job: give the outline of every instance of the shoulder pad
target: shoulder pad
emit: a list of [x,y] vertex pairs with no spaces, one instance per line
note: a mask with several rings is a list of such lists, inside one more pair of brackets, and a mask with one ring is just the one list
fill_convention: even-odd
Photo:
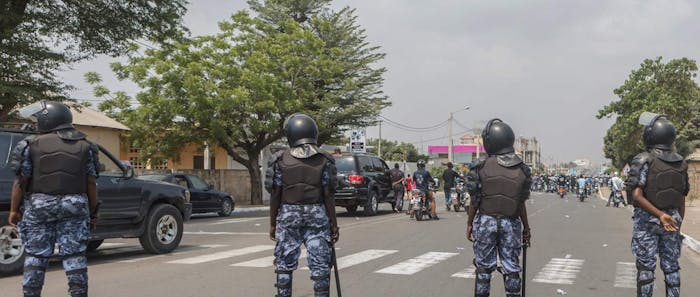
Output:
[[62,130],[56,131],[57,135],[62,139],[67,140],[82,140],[86,139],[87,135],[84,133],[78,130],[74,129],[64,129]]
[[654,157],[653,155],[647,152],[643,152],[635,156],[630,163],[630,170],[635,169],[640,170],[643,166],[643,165],[651,162]]
[[486,159],[484,158],[479,158],[472,161],[469,166],[470,169],[474,169],[482,167],[485,162]]
[[524,163],[520,163],[521,167],[521,168],[526,176],[527,177],[531,177],[532,175],[531,171],[531,167],[527,165]]
[[11,154],[10,165],[12,169],[15,173],[19,173],[21,169],[21,164],[24,158],[23,153],[28,147],[30,142],[31,142],[36,138],[32,135],[27,137],[23,140],[19,141],[13,149]]

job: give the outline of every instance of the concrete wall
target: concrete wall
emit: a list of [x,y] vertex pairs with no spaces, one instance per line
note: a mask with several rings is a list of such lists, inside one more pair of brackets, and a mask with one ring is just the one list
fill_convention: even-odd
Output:
[[121,131],[115,129],[98,127],[86,126],[82,126],[76,125],[76,128],[83,133],[87,134],[87,139],[100,145],[104,147],[114,155],[116,156],[120,156],[120,150],[121,152],[120,144],[121,142],[120,137]]
[[237,205],[245,205],[250,204],[250,194],[251,192],[249,175],[247,170],[228,170],[224,169],[220,170],[202,170],[186,169],[184,170],[175,170],[175,172],[181,173],[192,174],[202,178],[219,190],[231,194]]

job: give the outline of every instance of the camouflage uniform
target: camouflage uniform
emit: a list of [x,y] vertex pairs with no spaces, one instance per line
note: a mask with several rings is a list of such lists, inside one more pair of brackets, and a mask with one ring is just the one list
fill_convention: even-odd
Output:
[[[638,291],[638,297],[649,297],[653,295],[654,281],[654,275],[656,268],[656,258],[659,257],[661,269],[664,273],[666,286],[666,297],[680,297],[680,268],[678,260],[680,256],[683,237],[679,232],[669,232],[664,229],[659,218],[636,206],[633,216],[633,234],[631,243],[632,251],[636,258]],[[630,182],[630,188],[638,186],[642,187],[647,183],[648,164],[644,164],[638,172],[631,172],[633,181]],[[683,222],[678,209],[673,208],[665,211],[677,221],[679,229]]]
[[[276,271],[277,272],[278,296],[284,297],[292,296],[291,286],[292,282],[292,272],[297,269],[302,243],[306,246],[308,256],[307,261],[315,291],[315,297],[328,297],[330,292],[316,290],[320,288],[330,288],[331,244],[330,223],[324,204],[318,204],[304,204],[300,205],[282,204],[276,219],[276,228],[275,232],[276,246],[274,251]],[[282,186],[282,171],[278,168],[274,169],[274,186]],[[330,181],[330,175],[327,168],[323,172],[322,184],[327,186]]]
[[521,280],[519,274],[521,271],[519,261],[522,245],[522,225],[519,218],[509,218],[511,217],[498,218],[484,214],[478,214],[475,219],[473,224],[474,232],[474,243],[473,248],[475,257],[474,262],[476,269],[476,296],[489,296],[490,288],[491,273],[497,268],[497,258],[500,258],[502,267],[498,269],[504,276],[505,286],[508,296],[520,296]]
[[[25,245],[26,256],[24,266],[24,272],[23,291],[25,296],[40,296],[44,282],[45,272],[49,262],[49,257],[53,255],[54,245],[58,244],[58,253],[63,259],[63,264],[68,280],[69,293],[73,296],[87,296],[88,286],[87,263],[85,253],[90,233],[89,219],[90,219],[88,198],[86,194],[55,196],[38,193],[32,193],[24,202],[23,218],[18,226],[21,237]],[[17,173],[24,177],[32,177],[33,167],[28,147],[22,151],[20,167]],[[91,150],[88,158],[87,175],[97,177],[97,155]]]

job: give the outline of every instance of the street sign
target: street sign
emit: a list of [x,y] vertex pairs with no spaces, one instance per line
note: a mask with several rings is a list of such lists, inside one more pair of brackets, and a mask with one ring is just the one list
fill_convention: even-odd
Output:
[[354,153],[366,153],[366,145],[365,147],[366,139],[366,130],[367,129],[363,128],[352,129],[350,138],[351,150]]

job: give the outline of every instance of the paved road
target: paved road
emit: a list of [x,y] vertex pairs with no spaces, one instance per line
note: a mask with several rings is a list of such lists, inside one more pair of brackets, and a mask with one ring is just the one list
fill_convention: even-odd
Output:
[[[268,221],[264,213],[248,213],[244,217],[220,218],[212,216],[197,217],[187,224],[182,246],[173,254],[158,256],[144,254],[136,240],[112,240],[90,255],[90,296],[273,296],[272,242],[267,238]],[[338,254],[345,296],[404,296],[408,297],[457,296],[471,296],[474,284],[471,246],[464,237],[466,214],[441,211],[441,221],[415,222],[405,215],[388,212],[388,205],[383,205],[380,215],[373,217],[351,216],[339,208],[341,231]],[[629,246],[631,225],[631,209],[604,208],[604,202],[596,198],[581,203],[573,199],[562,199],[550,194],[534,194],[528,206],[533,234],[533,246],[529,251],[527,283],[528,295],[532,297],[559,296],[556,290],[563,290],[570,296],[633,296],[635,270]],[[700,283],[695,281],[700,275],[700,256],[684,248],[681,264],[684,297],[700,291]],[[44,296],[65,296],[68,289],[57,258],[47,276]],[[294,296],[313,296],[308,270],[301,270],[294,273]],[[21,296],[20,276],[0,277],[1,297]],[[501,275],[494,274],[492,296],[504,296]],[[663,277],[657,277],[657,296],[663,296]],[[303,259],[299,268],[306,267]]]

